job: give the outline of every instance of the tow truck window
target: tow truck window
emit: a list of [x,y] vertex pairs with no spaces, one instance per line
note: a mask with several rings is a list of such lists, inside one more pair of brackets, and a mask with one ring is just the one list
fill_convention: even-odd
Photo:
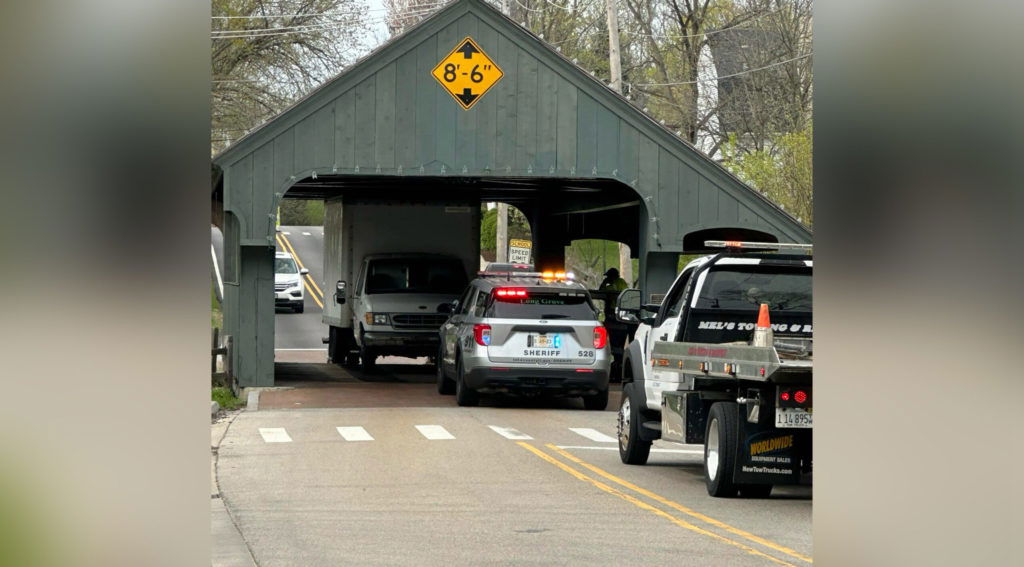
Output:
[[781,270],[777,267],[737,266],[717,268],[709,272],[697,298],[696,308],[707,309],[742,310],[757,310],[762,303],[766,303],[772,312],[787,311],[803,311],[808,312],[812,310],[812,275],[810,269]]
[[275,258],[275,274],[290,274],[297,273],[298,271],[295,261],[291,258]]
[[579,292],[535,292],[530,290],[527,297],[507,297],[503,298],[491,297],[485,316],[499,318],[596,320],[594,308],[587,294]]
[[678,279],[677,284],[671,291],[669,296],[665,299],[665,303],[669,306],[666,313],[665,318],[677,316],[681,313],[683,302],[683,292],[694,270],[692,267]]
[[459,261],[440,259],[375,259],[369,266],[365,291],[369,294],[398,293],[423,293],[456,294],[463,290],[467,283],[466,275]]

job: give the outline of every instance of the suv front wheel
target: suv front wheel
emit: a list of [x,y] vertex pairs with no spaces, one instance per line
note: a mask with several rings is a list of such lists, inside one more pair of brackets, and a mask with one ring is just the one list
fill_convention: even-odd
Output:
[[439,350],[436,361],[437,385],[438,394],[449,395],[456,393],[456,385],[451,378],[448,377],[444,367],[443,350],[443,345]]
[[597,411],[605,410],[607,407],[609,395],[608,389],[607,389],[592,395],[582,397],[583,403],[586,410]]

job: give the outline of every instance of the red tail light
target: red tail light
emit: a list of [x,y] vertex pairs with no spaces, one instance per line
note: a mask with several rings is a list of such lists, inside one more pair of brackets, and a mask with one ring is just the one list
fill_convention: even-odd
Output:
[[594,331],[593,344],[595,349],[600,349],[604,348],[607,344],[608,335],[606,328],[602,326],[594,327]]
[[802,390],[797,390],[794,395],[794,399],[797,403],[802,404],[807,401],[807,393]]
[[477,344],[481,346],[489,346],[491,339],[491,326],[484,324],[474,324],[474,337]]
[[788,391],[784,391],[780,393],[780,399],[783,401],[789,401],[790,397],[790,393]]
[[528,297],[527,290],[522,288],[499,288],[495,290],[495,296],[501,298],[524,298]]

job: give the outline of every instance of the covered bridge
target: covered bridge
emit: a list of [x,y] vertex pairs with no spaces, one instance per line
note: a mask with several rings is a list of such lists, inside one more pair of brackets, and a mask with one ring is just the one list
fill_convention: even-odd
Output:
[[[537,267],[562,267],[565,246],[577,239],[596,238],[625,242],[639,260],[639,282],[646,295],[664,292],[676,274],[678,254],[700,252],[706,238],[738,238],[809,243],[809,229],[520,26],[481,0],[458,0],[380,48],[213,158],[214,199],[223,199],[225,248],[224,330],[235,338],[235,369],[241,386],[268,386],[274,383],[274,332],[273,267],[275,211],[283,197],[325,198],[344,192],[368,197],[434,199],[469,197],[511,203],[530,219]],[[486,60],[500,71],[473,65],[471,78],[456,80],[443,63],[454,57],[477,63]]]

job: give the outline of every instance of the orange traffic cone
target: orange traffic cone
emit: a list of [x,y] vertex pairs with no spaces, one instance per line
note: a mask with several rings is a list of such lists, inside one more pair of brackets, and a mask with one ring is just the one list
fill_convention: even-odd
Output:
[[767,304],[761,304],[758,317],[757,326],[753,332],[752,346],[759,347],[768,347],[773,346],[774,341],[773,332],[771,328],[769,312],[769,308]]

